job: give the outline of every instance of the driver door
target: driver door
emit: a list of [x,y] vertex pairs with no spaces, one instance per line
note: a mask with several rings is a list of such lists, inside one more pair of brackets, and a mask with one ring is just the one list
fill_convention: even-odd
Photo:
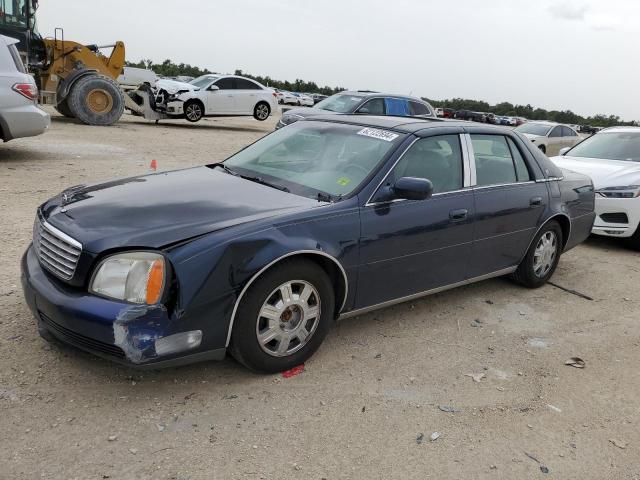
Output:
[[[356,308],[361,308],[416,294],[466,280],[473,239],[474,204],[473,193],[468,186],[468,167],[463,157],[460,137],[458,133],[418,139],[407,149],[371,198],[361,209],[361,237],[360,246],[361,262],[359,270]],[[383,188],[392,185],[401,177],[428,178],[433,184],[433,195],[425,200],[398,200],[377,201]]]
[[234,78],[223,78],[212,84],[219,89],[212,89],[209,87],[206,92],[207,93],[206,112],[207,115],[229,115],[235,113],[235,96],[236,86]]

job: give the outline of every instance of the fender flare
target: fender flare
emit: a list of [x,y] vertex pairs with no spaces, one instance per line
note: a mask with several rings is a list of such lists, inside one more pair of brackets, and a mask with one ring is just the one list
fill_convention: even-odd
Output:
[[341,263],[333,256],[323,251],[317,250],[298,250],[284,254],[273,260],[263,267],[246,282],[235,302],[230,319],[225,347],[229,346],[232,332],[237,311],[244,295],[251,285],[265,272],[270,268],[280,262],[288,258],[298,255],[318,255],[331,260],[342,274],[344,283],[344,290],[342,303],[338,311],[338,315],[343,310],[348,296],[348,278],[345,270]]
[[81,78],[91,75],[98,75],[98,71],[94,69],[83,68],[74,71],[60,82],[57,92],[57,103],[59,104],[66,99],[70,92],[74,84]]

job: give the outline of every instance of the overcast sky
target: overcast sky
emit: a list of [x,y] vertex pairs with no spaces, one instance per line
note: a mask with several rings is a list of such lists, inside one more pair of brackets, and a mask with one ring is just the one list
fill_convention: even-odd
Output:
[[406,93],[437,99],[460,97],[496,102],[507,101],[554,109],[570,109],[584,116],[599,113],[619,115],[623,118],[640,120],[640,63],[637,56],[640,30],[640,1],[636,0],[317,0],[115,0],[40,0],[39,27],[42,36],[53,36],[54,27],[64,27],[66,38],[86,43],[108,43],[119,39],[126,43],[128,61],[150,58],[158,62],[167,58],[219,72],[232,72],[236,69],[284,80],[307,79],[323,85]]

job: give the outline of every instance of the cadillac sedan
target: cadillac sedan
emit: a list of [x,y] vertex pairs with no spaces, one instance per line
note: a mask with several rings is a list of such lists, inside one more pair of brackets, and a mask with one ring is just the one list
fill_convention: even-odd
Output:
[[263,372],[278,372],[303,363],[319,348],[335,318],[351,316],[480,280],[507,275],[526,287],[540,287],[552,276],[562,254],[587,238],[594,220],[594,190],[589,177],[560,170],[529,141],[510,130],[486,125],[393,117],[327,116],[298,122],[263,138],[221,163],[71,188],[44,203],[37,211],[32,242],[21,260],[24,295],[44,338],[56,338],[97,355],[128,364],[156,368],[224,357],[227,350],[246,367]]

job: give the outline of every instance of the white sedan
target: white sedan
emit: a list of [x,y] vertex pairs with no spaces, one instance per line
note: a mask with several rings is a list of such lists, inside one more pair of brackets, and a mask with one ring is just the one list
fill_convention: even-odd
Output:
[[563,149],[560,156],[551,158],[559,167],[585,174],[592,178],[597,193],[595,209],[597,215],[592,233],[606,236],[624,238],[636,249],[640,249],[640,165],[640,127],[613,127],[590,137],[571,149]]
[[187,83],[163,79],[157,81],[154,88],[156,107],[164,111],[169,116],[186,118],[189,122],[196,122],[206,116],[252,116],[258,120],[263,121],[278,110],[276,95],[275,91],[262,85],[254,80],[234,75],[219,75],[209,74],[197,78]]
[[310,107],[314,106],[314,100],[309,96],[305,94],[299,93],[293,93],[293,95],[297,98],[298,102],[297,105],[300,106],[310,106]]
[[559,151],[566,147],[572,147],[580,142],[581,138],[578,133],[568,126],[551,122],[539,121],[531,121],[521,125],[514,130],[523,134],[543,152],[548,156],[558,155]]

